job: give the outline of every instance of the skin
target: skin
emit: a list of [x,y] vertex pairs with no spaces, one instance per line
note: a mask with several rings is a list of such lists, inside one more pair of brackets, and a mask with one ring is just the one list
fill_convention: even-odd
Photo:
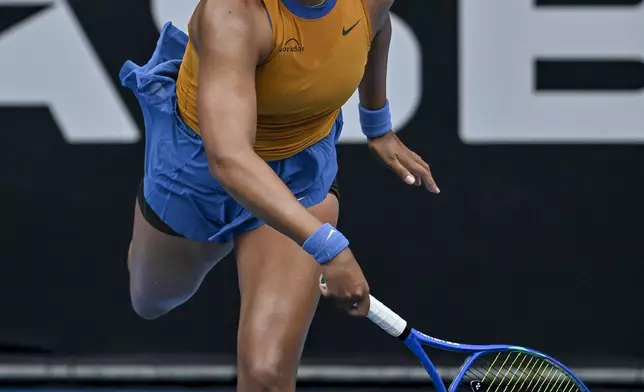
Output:
[[[202,0],[195,10],[189,35],[200,55],[198,103],[199,122],[211,173],[230,195],[268,225],[234,238],[241,298],[240,326],[238,333],[238,391],[294,391],[297,368],[308,329],[320,297],[319,278],[323,273],[328,281],[323,293],[352,315],[365,316],[369,308],[369,285],[349,248],[322,267],[300,248],[302,243],[325,222],[337,225],[339,206],[336,196],[330,195],[321,203],[308,209],[302,206],[271,168],[253,151],[257,114],[255,82],[256,67],[271,53],[272,30],[260,0]],[[210,269],[231,251],[233,244],[198,243],[160,233],[145,221],[137,205],[135,212],[133,236],[128,259],[132,304],[137,313],[148,320],[157,318],[188,300],[196,291]],[[374,38],[364,77],[359,89],[361,104],[369,109],[380,109],[386,102],[387,57],[391,35],[389,10],[394,0],[368,0]],[[394,132],[370,141],[369,146],[376,156],[409,184],[424,184],[432,192],[438,192],[427,164],[403,145]],[[321,0],[299,0],[304,5],[319,5]]]

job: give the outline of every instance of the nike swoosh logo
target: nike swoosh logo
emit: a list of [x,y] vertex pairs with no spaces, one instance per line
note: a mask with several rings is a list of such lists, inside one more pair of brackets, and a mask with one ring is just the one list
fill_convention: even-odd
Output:
[[362,20],[358,20],[354,25],[347,29],[344,27],[343,26],[342,35],[344,36],[348,35],[360,22]]
[[327,239],[328,240],[330,239],[332,235],[337,231],[333,229],[329,232]]

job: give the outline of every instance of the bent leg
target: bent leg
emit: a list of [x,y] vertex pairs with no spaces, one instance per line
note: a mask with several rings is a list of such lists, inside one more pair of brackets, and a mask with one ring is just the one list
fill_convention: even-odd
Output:
[[[321,269],[311,256],[302,250],[295,242],[268,226],[263,226],[236,239],[236,251],[241,293],[241,311],[238,338],[238,392],[278,391],[283,392],[294,391],[297,370],[307,333],[318,303],[320,295],[318,286]],[[338,200],[334,195],[328,195],[325,201],[309,209],[321,221],[336,225],[338,214]]]
[[132,305],[137,314],[146,319],[154,319],[159,317],[185,302],[196,292],[205,277],[212,267],[229,253],[232,248],[232,244],[202,243],[162,233],[145,220],[137,201],[135,206],[133,236],[128,256],[128,266],[130,274],[130,290]]

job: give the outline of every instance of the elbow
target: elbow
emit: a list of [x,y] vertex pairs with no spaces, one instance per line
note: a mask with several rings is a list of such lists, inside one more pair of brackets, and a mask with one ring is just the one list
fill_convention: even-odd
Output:
[[224,186],[228,181],[228,179],[239,175],[239,171],[243,168],[244,164],[247,159],[244,154],[238,153],[225,153],[218,152],[214,153],[208,153],[208,166],[210,174]]

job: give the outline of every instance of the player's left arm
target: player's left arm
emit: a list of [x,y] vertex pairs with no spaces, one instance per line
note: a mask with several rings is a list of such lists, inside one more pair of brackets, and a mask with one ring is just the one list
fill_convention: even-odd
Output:
[[404,181],[410,185],[414,184],[418,186],[422,184],[431,192],[436,193],[440,192],[432,176],[429,165],[417,154],[407,148],[400,140],[392,129],[386,86],[389,50],[392,36],[392,29],[391,18],[387,9],[382,18],[372,18],[372,24],[378,24],[369,54],[363,78],[359,86],[360,110],[360,116],[363,132],[367,135],[369,148],[379,160],[389,167]]

